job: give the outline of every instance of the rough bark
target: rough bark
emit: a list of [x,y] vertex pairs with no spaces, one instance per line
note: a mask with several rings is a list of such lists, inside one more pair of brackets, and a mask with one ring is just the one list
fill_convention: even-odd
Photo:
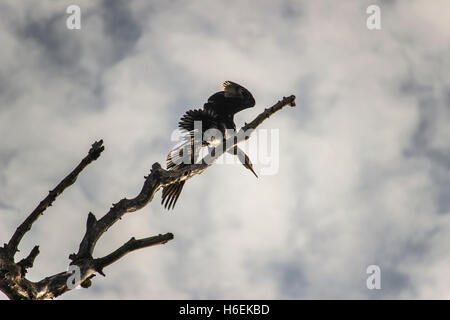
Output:
[[[287,105],[295,106],[295,96],[283,97],[283,99],[270,108],[266,109],[251,122],[242,127],[236,138],[230,138],[217,147],[214,156],[207,155],[200,164],[192,164],[182,170],[163,170],[159,163],[153,163],[150,174],[145,179],[143,186],[139,194],[132,199],[125,198],[114,204],[106,214],[98,220],[92,213],[88,214],[85,233],[80,243],[78,252],[70,255],[70,269],[45,278],[37,282],[32,282],[26,278],[27,269],[32,268],[35,260],[39,253],[39,246],[35,246],[26,258],[16,263],[14,258],[21,240],[37,220],[64,190],[75,182],[78,176],[85,167],[100,157],[104,149],[102,140],[95,142],[92,146],[87,155],[74,170],[59,183],[38,205],[17,229],[7,244],[0,248],[0,290],[6,294],[10,299],[47,299],[54,298],[78,286],[89,287],[91,283],[91,279],[97,273],[104,275],[103,269],[128,253],[139,249],[166,243],[174,238],[173,234],[168,233],[141,239],[132,238],[119,248],[104,257],[94,258],[93,253],[97,242],[106,231],[125,214],[137,211],[151,202],[156,192],[161,188],[173,183],[189,179],[196,175],[201,173],[214,163],[216,159],[239,143],[249,138],[252,130],[259,126],[262,122]],[[79,271],[79,277],[74,277],[74,270]]]

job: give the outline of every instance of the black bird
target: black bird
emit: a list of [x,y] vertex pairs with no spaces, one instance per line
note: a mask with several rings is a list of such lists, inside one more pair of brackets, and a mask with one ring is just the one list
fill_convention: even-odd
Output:
[[[221,143],[222,139],[216,139],[211,135],[210,139],[206,140],[203,134],[208,130],[214,129],[218,130],[223,138],[227,137],[227,129],[237,130],[234,121],[234,115],[238,112],[251,107],[255,106],[255,101],[251,93],[245,88],[236,83],[229,81],[225,81],[222,86],[225,89],[212,95],[204,105],[203,109],[189,110],[182,117],[179,122],[179,128],[183,131],[187,132],[186,141],[180,146],[169,153],[167,159],[167,169],[172,170],[181,169],[197,161],[201,148],[205,146],[211,147]],[[184,185],[185,181],[182,181],[163,188],[162,195],[162,203],[165,208],[173,209],[178,199]],[[252,164],[249,158],[239,147],[235,146],[234,150],[227,151],[237,156],[246,169],[248,169],[257,177]],[[201,121],[202,133],[196,132],[195,122]],[[195,138],[200,137],[201,141]]]

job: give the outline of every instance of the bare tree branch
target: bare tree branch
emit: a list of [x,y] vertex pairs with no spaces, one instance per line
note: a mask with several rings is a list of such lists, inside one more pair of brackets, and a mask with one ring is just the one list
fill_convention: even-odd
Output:
[[104,276],[103,268],[113,263],[128,253],[139,249],[161,244],[164,244],[174,238],[172,233],[167,233],[165,234],[136,240],[134,237],[132,238],[122,246],[110,254],[104,257],[100,258],[94,259],[95,268],[97,272]]
[[23,259],[19,262],[16,264],[19,265],[22,269],[22,273],[24,276],[27,271],[25,270],[33,267],[34,261],[37,256],[40,252],[39,251],[39,246],[35,246],[27,257]]
[[6,248],[9,257],[13,259],[15,254],[18,250],[18,246],[25,233],[31,229],[32,225],[44,212],[65,189],[73,184],[83,169],[93,161],[99,158],[100,154],[104,150],[103,141],[101,140],[94,143],[88,153],[88,154],[73,171],[60,182],[54,189],[50,191],[46,198],[40,202],[38,206],[33,211],[17,229],[11,238]]
[[295,106],[295,96],[290,96],[279,101],[256,117],[252,122],[242,127],[240,131],[241,135],[224,140],[217,148],[215,154],[206,156],[200,164],[191,164],[180,170],[163,170],[158,162],[153,164],[150,174],[146,177],[142,188],[138,195],[132,199],[125,198],[114,204],[106,214],[99,220],[92,213],[88,215],[85,233],[80,243],[78,252],[70,255],[72,270],[62,272],[43,279],[38,282],[32,282],[25,278],[26,269],[32,267],[35,259],[39,252],[38,246],[34,247],[27,258],[23,259],[18,263],[14,263],[14,255],[22,238],[36,220],[67,187],[74,183],[79,173],[91,162],[99,157],[104,148],[101,140],[93,144],[89,153],[74,170],[50,193],[18,228],[9,242],[4,247],[0,247],[0,288],[10,299],[48,299],[56,297],[78,286],[89,287],[91,279],[97,273],[104,275],[103,268],[113,263],[128,253],[143,248],[165,243],[173,239],[173,234],[169,233],[137,240],[133,238],[107,256],[100,258],[93,258],[93,253],[97,242],[106,231],[126,213],[137,211],[149,203],[159,188],[181,181],[189,179],[196,175],[201,173],[214,163],[222,154],[241,142],[249,138],[251,129],[256,129],[262,122],[287,105]]
[[292,95],[288,97],[282,97],[284,98],[276,103],[276,104],[271,107],[266,109],[260,114],[251,122],[249,124],[245,124],[243,128],[240,130],[247,131],[250,129],[255,129],[260,125],[261,125],[263,121],[267,119],[273,114],[280,110],[284,107],[288,105],[292,107],[296,106],[295,101],[295,97],[296,96]]

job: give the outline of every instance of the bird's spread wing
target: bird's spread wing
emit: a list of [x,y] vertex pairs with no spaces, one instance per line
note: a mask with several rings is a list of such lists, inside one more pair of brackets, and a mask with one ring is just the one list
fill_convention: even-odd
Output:
[[238,84],[230,81],[225,81],[222,85],[222,86],[224,89],[224,96],[227,98],[239,98],[242,96],[241,91],[240,93],[241,88],[246,89],[244,88]]
[[205,109],[212,110],[219,114],[223,116],[232,116],[236,113],[241,111],[247,108],[251,108],[255,105],[255,101],[251,93],[247,89],[240,85],[236,83],[229,81],[225,81],[222,86],[223,86],[224,90],[216,93],[210,97],[207,102],[204,106]]
[[197,110],[189,110],[183,115],[179,122],[179,127],[185,134],[183,138],[184,142],[178,147],[173,150],[168,154],[167,161],[167,169],[179,169],[181,164],[191,164],[195,163],[202,147],[204,146],[203,135],[205,131],[211,128],[217,128],[221,125],[218,116],[211,110],[203,110],[199,109]]
[[[234,114],[244,109],[255,106],[255,100],[249,91],[236,83],[229,81],[224,81],[223,86],[224,90],[211,96],[205,104],[203,109],[189,110],[182,117],[179,122],[179,128],[186,133],[184,143],[170,152],[167,158],[167,169],[172,170],[181,169],[189,164],[196,163],[199,154],[202,147],[210,143],[205,141],[203,136],[206,130],[214,128],[220,130],[223,134],[226,128],[235,128],[233,117]],[[182,181],[163,188],[162,197],[162,202],[166,208],[173,208],[178,199],[184,185],[184,181]],[[254,173],[251,162],[246,154],[236,148],[236,153],[245,167]],[[213,141],[218,141],[211,137]]]
[[195,122],[200,122],[197,124],[201,125],[202,133],[208,129],[208,128],[217,127],[219,117],[213,110],[207,109],[208,110],[202,109],[198,109],[194,110],[190,110],[185,113],[182,117],[179,122],[179,128],[187,132],[191,132],[196,129]]
[[177,170],[182,168],[183,166],[196,163],[199,154],[202,147],[201,140],[200,142],[196,141],[193,137],[191,138],[187,137],[185,142],[181,145],[173,150],[169,152],[168,156],[166,161],[167,169],[172,170]]
[[[218,128],[220,125],[219,117],[211,110],[204,110],[199,109],[195,110],[189,110],[183,115],[179,122],[179,127],[185,134],[183,143],[168,154],[167,159],[167,169],[172,170],[178,170],[190,164],[196,163],[201,149],[204,145],[203,137],[203,133],[210,128]],[[163,187],[162,198],[162,203],[164,203],[165,208],[173,209],[178,199],[184,185],[184,181]]]

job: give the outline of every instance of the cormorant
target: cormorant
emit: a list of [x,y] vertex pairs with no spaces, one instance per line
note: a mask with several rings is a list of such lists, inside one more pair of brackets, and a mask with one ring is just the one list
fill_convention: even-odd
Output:
[[[188,132],[187,141],[182,145],[169,153],[167,159],[167,169],[172,170],[181,169],[197,161],[200,150],[203,146],[216,146],[224,140],[211,138],[205,141],[204,132],[214,128],[220,131],[222,137],[226,138],[228,129],[236,130],[236,126],[234,122],[234,114],[245,109],[255,106],[255,101],[251,93],[245,88],[236,83],[229,81],[225,81],[222,86],[225,89],[216,93],[209,97],[202,109],[190,110],[183,115],[179,122],[179,128],[183,131]],[[173,209],[178,199],[184,185],[185,181],[182,181],[163,188],[162,195],[162,203],[165,208]],[[248,169],[257,177],[249,158],[239,147],[235,146],[229,153],[237,155],[244,167]],[[195,122],[201,121],[201,125],[202,131],[200,135],[196,130]],[[195,139],[198,136],[201,137],[202,142]]]

